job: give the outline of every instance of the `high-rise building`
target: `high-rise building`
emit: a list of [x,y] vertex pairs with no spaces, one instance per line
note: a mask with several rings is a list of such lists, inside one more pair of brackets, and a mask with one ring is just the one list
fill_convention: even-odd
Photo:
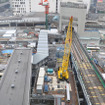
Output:
[[105,13],[105,0],[91,0],[90,11],[94,13]]
[[[45,11],[45,7],[41,5],[38,4],[42,1],[40,0],[10,0],[11,7],[14,15],[18,15],[27,13],[32,12],[44,12]],[[49,12],[55,13],[56,11],[56,0],[49,0],[49,5],[50,9],[49,7]]]
[[[26,14],[24,13],[35,12],[44,12],[45,11],[45,7],[41,5],[38,4],[43,0],[10,0],[12,11],[13,9],[13,14],[15,15]],[[71,2],[69,1],[77,2],[77,1],[81,2],[84,0],[48,0],[49,4],[49,11],[50,13],[54,13],[59,12],[60,2]]]
[[12,10],[14,15],[16,15],[23,14],[27,12],[27,13],[30,12],[31,12],[31,3],[30,5],[31,1],[32,0],[10,0]]
[[96,7],[97,13],[105,13],[105,0],[97,0],[97,4]]

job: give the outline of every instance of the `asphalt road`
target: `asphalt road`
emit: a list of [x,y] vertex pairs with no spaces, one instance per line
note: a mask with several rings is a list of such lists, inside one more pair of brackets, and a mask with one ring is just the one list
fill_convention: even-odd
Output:
[[[29,96],[30,86],[31,70],[31,50],[29,49],[16,49],[11,57],[8,65],[1,82],[0,85],[0,105],[28,105],[29,101]],[[22,51],[22,55],[21,53]],[[16,73],[17,72],[19,73]]]

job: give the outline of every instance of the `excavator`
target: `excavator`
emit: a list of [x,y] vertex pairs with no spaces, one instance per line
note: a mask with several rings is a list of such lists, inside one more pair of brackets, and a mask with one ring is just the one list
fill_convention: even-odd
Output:
[[59,80],[63,80],[64,79],[68,81],[69,77],[68,67],[69,63],[70,52],[71,48],[72,40],[72,26],[73,18],[71,15],[71,18],[70,18],[68,27],[65,41],[64,52],[62,63],[62,66],[58,68],[58,78]]

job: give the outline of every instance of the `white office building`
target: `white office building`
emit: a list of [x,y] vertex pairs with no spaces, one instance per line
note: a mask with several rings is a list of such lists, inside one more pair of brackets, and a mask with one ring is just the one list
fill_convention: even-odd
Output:
[[75,2],[77,3],[71,2],[66,2],[68,3],[61,2],[60,7],[60,12],[59,27],[59,31],[60,31],[64,30],[67,25],[68,27],[69,19],[72,15],[73,17],[73,25],[74,29],[78,34],[79,38],[82,43],[83,44],[88,45],[95,44],[93,45],[98,45],[99,43],[100,37],[98,31],[90,30],[92,31],[88,30],[85,30],[86,17],[87,11],[87,5],[83,3],[77,2],[79,3]]
[[31,12],[31,0],[10,0],[11,7],[14,15],[18,15],[27,13]]
[[[38,4],[42,1],[40,0],[10,0],[11,7],[14,15],[18,15],[32,12],[44,12],[45,11],[45,7],[41,5]],[[56,12],[56,0],[49,0],[49,12],[54,13]]]
[[[10,0],[11,7],[14,15],[18,15],[32,12],[44,12],[45,11],[45,7],[41,5],[38,4],[42,1],[40,0]],[[75,2],[80,1],[84,1],[82,0],[48,0],[49,4],[49,13],[55,13],[61,11],[59,10],[60,4],[60,2],[67,2],[71,1]]]

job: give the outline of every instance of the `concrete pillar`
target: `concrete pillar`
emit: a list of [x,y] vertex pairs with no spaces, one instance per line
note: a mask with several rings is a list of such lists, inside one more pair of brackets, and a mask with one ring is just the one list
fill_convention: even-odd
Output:
[[11,23],[9,23],[9,27],[11,27]]

